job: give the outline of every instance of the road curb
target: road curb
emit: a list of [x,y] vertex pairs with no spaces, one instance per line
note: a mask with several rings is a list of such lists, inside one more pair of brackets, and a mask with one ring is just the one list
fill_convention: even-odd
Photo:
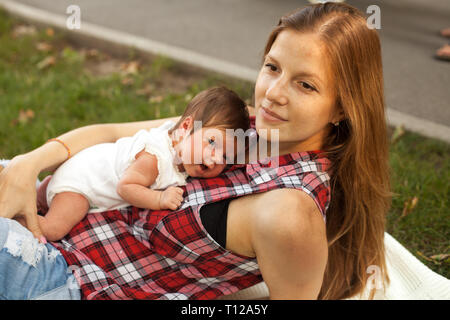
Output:
[[[80,42],[88,42],[103,49],[112,50],[123,54],[131,48],[148,54],[157,55],[163,55],[183,63],[243,80],[251,82],[255,82],[258,71],[244,66],[235,64],[186,49],[170,45],[160,42],[107,28],[90,23],[82,21],[81,29],[73,30],[68,30],[66,26],[66,21],[68,16],[51,13],[40,9],[8,0],[0,0],[0,6],[12,14],[32,21],[40,24],[49,25],[61,29],[66,30],[71,39]],[[421,134],[428,137],[435,138],[450,143],[450,127],[404,113],[387,107],[387,121],[390,126],[396,127],[401,125],[407,130]]]

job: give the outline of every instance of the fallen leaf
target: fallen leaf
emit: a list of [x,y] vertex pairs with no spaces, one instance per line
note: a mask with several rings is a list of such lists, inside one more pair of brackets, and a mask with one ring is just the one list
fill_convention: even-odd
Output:
[[134,81],[133,78],[127,77],[126,77],[122,79],[121,82],[122,84],[126,86],[131,85],[135,82]]
[[21,124],[25,124],[30,121],[29,120],[34,118],[34,111],[30,109],[25,110],[21,109],[20,111],[19,109],[19,114],[18,118],[11,121],[11,125],[15,126],[16,125],[19,123]]
[[416,207],[418,202],[418,199],[415,195],[411,201],[410,210],[412,210]]
[[36,33],[37,32],[35,27],[33,26],[20,25],[16,27],[15,27],[12,33],[12,37],[14,38],[27,35],[35,35]]
[[441,261],[446,259],[450,257],[450,254],[437,254],[439,255],[434,255],[429,257],[434,260]]
[[37,68],[41,70],[51,66],[55,64],[56,60],[54,56],[48,56],[37,64]]
[[135,61],[130,61],[132,62],[124,63],[121,66],[122,73],[126,75],[131,74],[137,74],[139,69],[139,62]]
[[396,127],[391,137],[391,143],[393,144],[397,142],[405,133],[404,126],[402,125],[400,125]]
[[45,52],[51,51],[53,46],[48,43],[44,42],[40,42],[36,44],[36,46],[37,50]]
[[47,28],[46,31],[47,36],[52,37],[53,37],[55,33],[53,28]]
[[432,262],[433,260],[424,255],[422,252],[418,251],[417,250],[417,254],[421,257],[428,261]]
[[401,216],[399,217],[401,218],[407,215],[408,214],[408,210],[409,202],[407,201],[405,201],[404,204]]
[[418,203],[418,199],[416,196],[411,199],[404,202],[404,206],[403,208],[402,215],[399,217],[402,218],[410,214],[417,205]]
[[100,54],[98,50],[96,49],[90,49],[86,51],[86,57],[91,59],[95,59],[99,58]]
[[441,263],[426,256],[421,252],[420,251],[416,251],[417,254],[424,259],[430,262],[432,262],[437,265],[440,265]]

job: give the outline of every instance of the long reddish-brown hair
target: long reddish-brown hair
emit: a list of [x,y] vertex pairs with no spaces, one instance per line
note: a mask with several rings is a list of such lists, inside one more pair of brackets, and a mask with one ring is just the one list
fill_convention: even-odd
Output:
[[282,17],[270,35],[265,50],[266,55],[280,32],[287,29],[316,34],[324,45],[335,80],[336,106],[343,111],[345,119],[337,126],[329,125],[329,133],[322,146],[332,163],[330,170],[331,184],[331,203],[327,213],[328,260],[319,299],[342,299],[362,293],[369,279],[368,266],[378,266],[385,284],[389,281],[386,270],[384,240],[386,214],[390,206],[391,199],[388,157],[388,143],[386,127],[381,50],[380,41],[376,31],[368,28],[364,15],[349,4],[331,3],[311,5]]

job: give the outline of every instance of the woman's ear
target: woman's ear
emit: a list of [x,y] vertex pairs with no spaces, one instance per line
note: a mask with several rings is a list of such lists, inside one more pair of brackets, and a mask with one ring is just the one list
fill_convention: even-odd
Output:
[[345,112],[339,102],[336,106],[336,108],[333,116],[331,120],[332,120],[331,123],[336,124],[334,123],[339,123],[339,122],[344,120],[345,118]]

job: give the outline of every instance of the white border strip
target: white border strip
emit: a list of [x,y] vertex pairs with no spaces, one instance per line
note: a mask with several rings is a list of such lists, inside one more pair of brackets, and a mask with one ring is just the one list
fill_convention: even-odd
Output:
[[[71,31],[74,33],[100,39],[123,46],[132,47],[145,52],[153,54],[160,54],[182,62],[226,75],[251,82],[255,82],[257,77],[258,71],[244,66],[235,64],[208,56],[186,49],[155,41],[123,32],[117,31],[96,25],[83,21],[81,29]],[[396,126],[403,125],[405,129],[419,133],[425,136],[438,139],[450,143],[450,127],[427,120],[416,117],[387,107],[387,121],[392,126]],[[52,13],[26,5],[8,0],[0,0],[0,5],[6,10],[14,14],[42,23],[64,29],[66,29],[66,22],[67,16]]]

